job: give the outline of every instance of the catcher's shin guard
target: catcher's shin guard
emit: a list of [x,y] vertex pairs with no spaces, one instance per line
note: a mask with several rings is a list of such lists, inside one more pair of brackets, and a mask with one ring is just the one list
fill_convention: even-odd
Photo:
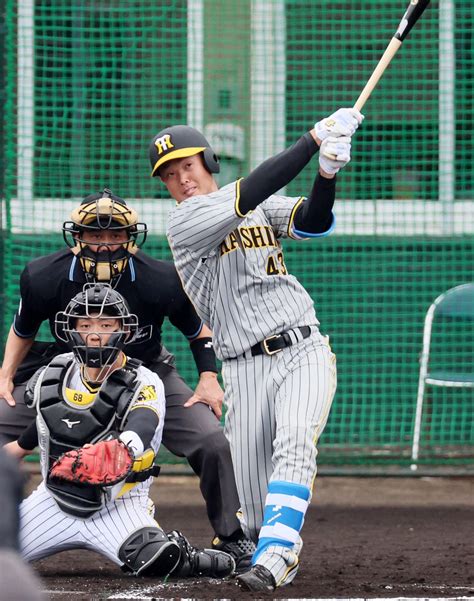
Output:
[[180,546],[175,542],[169,539],[163,531],[156,527],[142,527],[131,534],[122,544],[119,550],[118,555],[119,559],[123,562],[126,569],[132,572],[135,576],[142,575],[164,577],[174,570],[180,559],[181,551]]
[[181,532],[175,530],[167,534],[168,538],[178,544],[181,550],[181,557],[171,576],[186,578],[184,577],[194,576],[218,578],[224,578],[233,574],[235,570],[235,562],[232,556],[222,551],[210,549],[198,549],[192,546],[186,538]]

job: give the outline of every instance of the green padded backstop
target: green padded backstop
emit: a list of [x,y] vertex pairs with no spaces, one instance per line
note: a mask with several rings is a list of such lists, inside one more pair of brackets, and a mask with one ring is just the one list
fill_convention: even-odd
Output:
[[[0,194],[3,201],[0,268],[3,341],[18,303],[18,277],[26,261],[61,248],[60,226],[79,199],[106,186],[135,205],[152,232],[145,250],[156,257],[170,258],[164,231],[169,202],[164,187],[149,176],[148,142],[162,126],[183,122],[203,129],[222,159],[221,184],[246,173],[265,158],[276,153],[333,110],[354,103],[398,25],[408,0],[322,1],[270,0],[133,0],[0,0],[2,61],[0,71],[4,115],[0,137]],[[329,422],[321,441],[320,463],[344,465],[406,465],[410,463],[424,317],[431,302],[446,289],[473,280],[474,238],[473,136],[474,4],[471,0],[434,0],[405,42],[363,110],[367,118],[354,138],[352,163],[339,175],[336,210],[337,228],[330,237],[304,243],[285,242],[286,263],[312,294],[323,329],[338,357],[338,389]],[[427,390],[421,435],[420,462],[424,464],[469,466],[474,454],[473,388]],[[190,384],[196,383],[192,359],[182,335],[167,326],[164,332],[165,344],[176,353],[179,368]],[[466,325],[453,344],[442,343],[441,363],[471,361],[474,341]],[[317,158],[285,191],[293,195],[308,194],[317,166]]]

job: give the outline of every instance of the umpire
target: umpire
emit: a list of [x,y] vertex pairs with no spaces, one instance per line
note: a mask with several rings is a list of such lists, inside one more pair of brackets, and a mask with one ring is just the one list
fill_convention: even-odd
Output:
[[[21,274],[20,284],[21,300],[7,339],[0,376],[0,395],[6,402],[0,403],[0,435],[6,440],[16,440],[35,415],[26,406],[23,399],[26,382],[39,367],[48,363],[55,356],[68,350],[55,334],[54,319],[57,312],[64,310],[71,298],[83,289],[84,282],[108,281],[127,301],[131,311],[137,315],[140,329],[134,343],[125,347],[124,352],[157,373],[164,383],[166,399],[166,416],[163,435],[163,445],[176,456],[185,457],[200,480],[200,488],[206,503],[208,517],[216,535],[212,546],[233,554],[239,571],[248,566],[255,546],[245,538],[236,515],[239,505],[229,447],[220,422],[223,393],[218,383],[216,361],[210,332],[201,321],[184,291],[172,262],[154,259],[139,250],[147,235],[146,225],[138,222],[137,212],[109,190],[105,188],[102,193],[88,196],[72,213],[71,221],[63,223],[63,236],[69,247],[29,262]],[[161,343],[161,328],[165,317],[188,338],[199,375],[199,383],[194,393],[186,384],[174,366],[174,358]],[[34,342],[41,323],[48,319],[55,343]]]

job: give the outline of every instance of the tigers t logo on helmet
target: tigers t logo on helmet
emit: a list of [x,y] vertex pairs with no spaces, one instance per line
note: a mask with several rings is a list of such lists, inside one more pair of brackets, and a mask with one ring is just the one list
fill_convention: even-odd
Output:
[[165,129],[161,131],[152,139],[149,149],[149,155],[152,171],[151,176],[155,177],[159,175],[159,168],[165,163],[175,159],[193,156],[197,154],[202,153],[204,164],[207,170],[211,173],[218,173],[220,169],[218,157],[214,152],[204,135],[197,130],[191,127],[183,125],[176,125]]
[[174,148],[174,146],[171,141],[170,136],[169,134],[165,134],[165,135],[160,137],[155,140],[155,146],[156,146],[158,150],[158,154],[160,155],[167,150]]

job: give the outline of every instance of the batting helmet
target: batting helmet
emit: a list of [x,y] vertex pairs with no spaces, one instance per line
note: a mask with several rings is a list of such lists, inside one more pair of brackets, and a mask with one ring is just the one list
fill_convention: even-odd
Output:
[[[127,265],[130,255],[135,253],[145,242],[147,234],[147,226],[143,223],[139,223],[136,211],[128,206],[124,200],[105,188],[102,193],[89,195],[72,211],[71,220],[63,223],[63,236],[66,243],[79,258],[87,279],[92,282],[101,281],[116,283]],[[126,231],[128,235],[127,240],[120,244],[117,250],[117,244],[100,243],[98,252],[91,250],[90,244],[81,238],[82,232],[99,230]]]
[[[138,331],[138,320],[136,314],[131,314],[124,298],[108,284],[101,283],[89,284],[84,285],[83,290],[74,296],[68,304],[65,310],[56,314],[55,319],[55,332],[57,337],[66,343],[81,364],[91,367],[104,367],[113,363],[126,343],[132,342]],[[96,332],[88,332],[85,340],[77,330],[77,318],[112,318],[117,318],[121,323],[119,330],[113,331],[105,345],[93,346],[88,345],[87,337]]]
[[149,155],[152,170],[151,177],[156,177],[159,173],[159,168],[165,163],[174,159],[187,157],[202,153],[205,166],[210,173],[218,173],[220,169],[218,157],[213,151],[204,135],[197,130],[191,127],[183,125],[176,125],[161,130],[153,139],[150,144]]

